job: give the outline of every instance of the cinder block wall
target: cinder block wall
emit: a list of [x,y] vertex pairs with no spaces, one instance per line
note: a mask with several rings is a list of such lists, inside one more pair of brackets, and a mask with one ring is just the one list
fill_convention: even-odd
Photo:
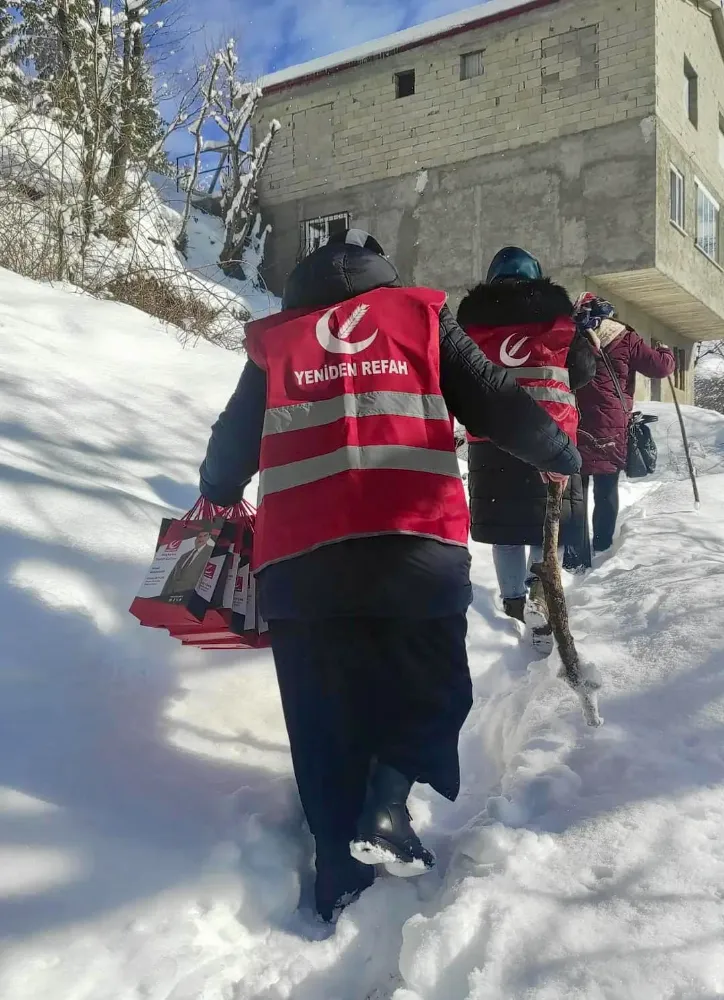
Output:
[[[401,175],[424,168],[446,165],[652,114],[655,103],[654,68],[654,0],[566,0],[449,38],[324,77],[320,80],[268,94],[263,101],[263,119],[278,118],[283,125],[261,185],[260,200],[264,206]],[[483,49],[484,75],[461,81],[461,55]],[[416,94],[400,100],[395,98],[395,74],[413,69],[416,74]]]

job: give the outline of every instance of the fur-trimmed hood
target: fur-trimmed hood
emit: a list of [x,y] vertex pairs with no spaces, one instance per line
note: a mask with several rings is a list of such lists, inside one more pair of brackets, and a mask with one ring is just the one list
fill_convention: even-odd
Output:
[[463,328],[474,326],[506,326],[518,324],[551,323],[562,317],[573,316],[574,306],[566,290],[548,279],[512,283],[504,282],[489,284],[482,283],[469,292],[460,305],[457,316],[458,321]]

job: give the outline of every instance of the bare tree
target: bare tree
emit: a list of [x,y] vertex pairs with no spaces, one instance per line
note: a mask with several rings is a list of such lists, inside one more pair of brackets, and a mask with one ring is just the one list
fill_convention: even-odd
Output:
[[724,342],[720,341],[703,342],[698,345],[695,359],[694,380],[694,393],[696,405],[724,414]]
[[222,192],[222,213],[225,229],[224,245],[220,255],[222,269],[231,272],[239,269],[244,247],[255,217],[252,209],[259,177],[267,162],[273,140],[282,126],[274,119],[261,142],[254,148],[244,149],[244,143],[251,131],[250,127],[262,95],[260,88],[239,78],[239,61],[234,40],[230,39],[214,58],[214,65],[218,67],[219,86],[210,90],[211,117],[222,134],[228,151],[229,170],[223,181]]
[[204,149],[203,129],[210,115],[218,77],[221,67],[220,61],[215,57],[209,68],[207,78],[201,83],[201,104],[189,129],[194,138],[194,152],[193,165],[187,180],[186,197],[181,225],[175,239],[175,245],[180,252],[185,253],[187,248],[188,240],[188,228],[193,202],[193,198],[201,168],[202,156]]

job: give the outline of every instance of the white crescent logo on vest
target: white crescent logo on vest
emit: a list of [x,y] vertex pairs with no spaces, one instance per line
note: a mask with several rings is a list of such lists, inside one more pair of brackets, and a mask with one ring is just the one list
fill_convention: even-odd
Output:
[[353,312],[340,328],[337,335],[333,334],[330,327],[330,320],[337,307],[331,308],[320,318],[316,326],[316,337],[321,347],[329,353],[349,355],[357,354],[371,346],[379,332],[376,328],[371,336],[362,341],[351,343],[347,339],[362,320],[370,308],[367,304],[360,304]]
[[516,367],[524,365],[529,359],[531,355],[530,352],[523,358],[516,357],[517,352],[521,349],[528,339],[527,335],[522,337],[508,350],[508,346],[516,335],[508,336],[501,346],[500,353],[500,359],[502,364],[508,367]]

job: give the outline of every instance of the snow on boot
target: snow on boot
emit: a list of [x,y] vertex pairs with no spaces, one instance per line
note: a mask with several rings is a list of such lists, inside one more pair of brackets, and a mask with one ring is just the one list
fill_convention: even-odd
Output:
[[366,865],[384,865],[388,873],[400,877],[413,877],[423,874],[435,866],[435,856],[423,846],[411,825],[407,802],[412,785],[401,773],[385,765],[373,764],[364,809],[358,825],[357,836],[350,846],[352,857]]
[[517,598],[507,598],[503,600],[503,606],[505,614],[509,617],[525,624],[524,610],[526,603],[526,598],[521,597]]
[[544,628],[548,627],[548,610],[542,580],[535,578],[530,587],[528,598],[525,604],[524,616],[525,624],[532,630]]
[[551,655],[554,649],[554,638],[551,624],[538,628],[531,629],[531,642],[534,649],[541,658],[545,658]]
[[317,913],[327,923],[334,922],[345,907],[352,903],[368,888],[373,884],[375,877],[375,870],[367,865],[362,864],[350,856],[348,846],[346,845],[341,849],[337,848],[332,850],[317,847],[315,891],[315,904]]

